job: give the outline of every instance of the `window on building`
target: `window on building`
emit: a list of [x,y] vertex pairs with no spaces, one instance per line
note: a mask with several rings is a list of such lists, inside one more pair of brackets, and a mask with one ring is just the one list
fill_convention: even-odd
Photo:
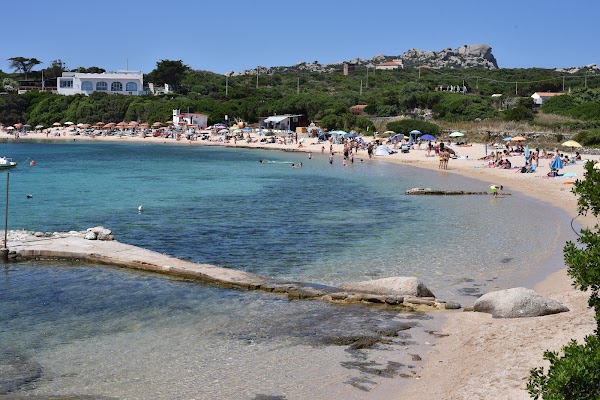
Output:
[[92,82],[88,81],[83,81],[81,85],[82,92],[83,91],[93,91],[93,86]]
[[72,88],[73,86],[73,81],[72,79],[64,80],[66,79],[61,79],[60,82],[60,87],[63,88]]
[[133,82],[128,82],[126,85],[126,91],[131,92],[137,91],[137,83]]
[[101,82],[103,81],[96,83],[96,90],[99,91],[106,91],[108,90],[108,86],[106,82]]
[[120,82],[113,82],[111,85],[111,91],[115,92],[119,92],[123,91],[123,84]]

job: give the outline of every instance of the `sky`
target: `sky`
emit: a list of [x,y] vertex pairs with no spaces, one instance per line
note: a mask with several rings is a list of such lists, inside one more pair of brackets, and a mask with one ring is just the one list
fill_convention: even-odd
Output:
[[13,57],[36,58],[44,63],[33,70],[47,68],[53,60],[62,60],[68,69],[97,66],[111,72],[125,69],[151,72],[160,60],[180,60],[194,70],[206,70],[221,74],[262,67],[289,66],[302,62],[334,63],[381,54],[395,56],[413,48],[436,51],[474,44],[489,44],[500,68],[563,68],[600,63],[597,24],[600,2],[596,0],[555,1],[509,0],[502,1],[476,0],[409,0],[348,1],[316,0],[291,1],[256,0],[252,1],[178,0],[108,0],[98,1],[76,0],[32,0],[28,2],[7,1],[2,4],[0,71],[11,72],[7,59]]

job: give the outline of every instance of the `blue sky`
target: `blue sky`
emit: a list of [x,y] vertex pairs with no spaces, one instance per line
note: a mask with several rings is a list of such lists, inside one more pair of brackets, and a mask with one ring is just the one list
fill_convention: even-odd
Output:
[[254,68],[258,66],[288,66],[302,61],[328,63],[351,60],[357,57],[370,58],[378,54],[399,55],[412,48],[437,51],[448,47],[456,48],[466,44],[489,44],[500,67],[513,68],[539,67],[550,68],[600,64],[597,24],[600,7],[598,0],[560,2],[555,0],[533,1],[444,0],[316,1],[257,0],[253,1],[172,0],[168,1],[106,0],[102,1],[68,0],[46,1],[34,0],[27,3],[8,1],[3,4],[2,41],[0,48],[0,69],[9,72],[7,59],[11,57],[34,57],[44,62],[35,70],[47,67],[53,60],[60,59],[70,68],[98,66],[110,71],[126,69],[150,72],[159,60],[181,60],[194,69],[223,73]]

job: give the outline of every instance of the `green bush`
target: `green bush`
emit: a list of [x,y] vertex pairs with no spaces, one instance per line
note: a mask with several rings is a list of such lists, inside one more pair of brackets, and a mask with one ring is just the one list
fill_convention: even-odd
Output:
[[536,368],[532,370],[527,386],[528,393],[535,399],[554,400],[596,400],[600,398],[600,339],[596,336],[587,336],[581,345],[574,340],[562,348],[562,355],[556,352],[544,352],[544,359],[550,362],[550,366],[547,375],[542,367]]
[[526,121],[533,120],[534,117],[532,112],[523,105],[518,105],[518,106],[503,112],[503,119],[506,121]]
[[577,142],[584,146],[589,146],[600,145],[600,129],[591,129],[589,130],[583,130],[577,133],[573,138]]
[[413,130],[417,130],[425,134],[437,135],[441,132],[439,126],[433,123],[425,121],[409,119],[397,121],[387,123],[386,126],[387,130],[394,131],[394,132],[407,134]]
[[[528,392],[534,399],[555,400],[596,400],[600,398],[600,225],[596,224],[593,228],[585,228],[580,231],[576,244],[568,241],[563,250],[568,275],[573,279],[573,287],[590,294],[588,305],[594,309],[596,324],[594,335],[587,336],[582,344],[572,341],[561,349],[561,353],[545,351],[543,358],[551,363],[547,371],[540,367],[531,370],[527,385]],[[585,164],[585,179],[576,181],[572,190],[575,195],[579,196],[577,204],[578,215],[587,215],[589,211],[596,219],[600,214],[600,172],[594,168],[594,163],[590,161]]]

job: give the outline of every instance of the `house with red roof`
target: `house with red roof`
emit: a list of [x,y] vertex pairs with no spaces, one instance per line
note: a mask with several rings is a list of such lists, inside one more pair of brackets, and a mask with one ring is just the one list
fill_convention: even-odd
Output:
[[558,95],[562,95],[564,93],[542,92],[535,92],[531,97],[536,105],[541,105],[546,101],[553,97]]

